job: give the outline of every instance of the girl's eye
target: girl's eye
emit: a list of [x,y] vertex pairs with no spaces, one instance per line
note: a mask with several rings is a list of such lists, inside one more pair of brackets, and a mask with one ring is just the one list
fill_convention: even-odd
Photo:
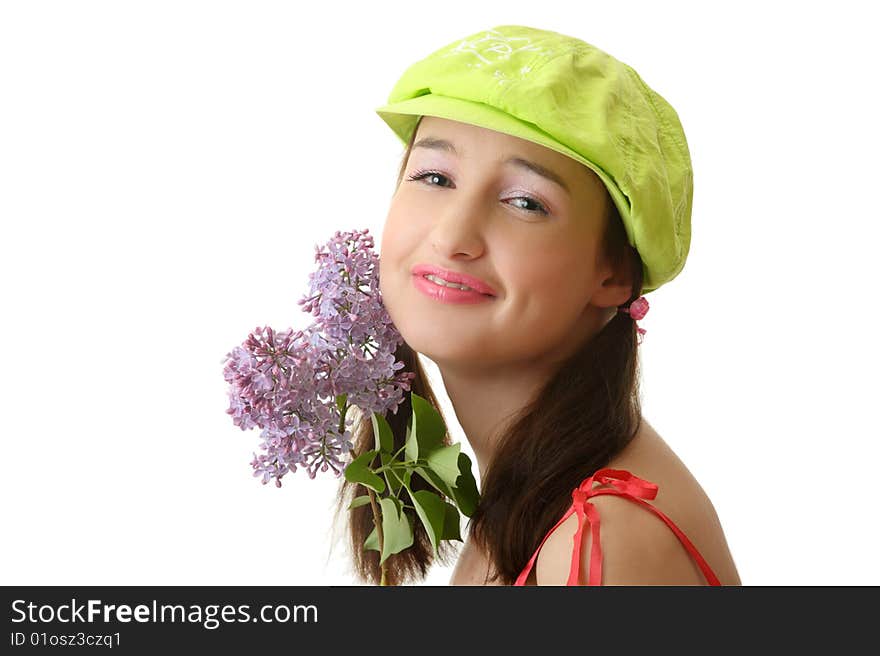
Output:
[[448,180],[448,178],[440,173],[435,171],[421,171],[421,170],[413,173],[412,175],[407,177],[407,180],[414,181],[418,181],[428,177],[433,178],[442,178]]
[[[410,181],[419,181],[425,179],[430,179],[439,178],[449,181],[446,176],[436,171],[423,171],[419,170],[410,175],[406,179]],[[512,200],[521,201],[526,201],[525,205],[531,203],[537,206],[538,209],[529,209],[520,204],[519,208],[531,213],[548,214],[547,209],[538,201],[528,196],[517,196]],[[432,183],[425,183],[431,186],[436,186]],[[446,185],[438,185],[442,187]]]
[[532,213],[548,214],[548,212],[541,203],[527,196],[517,196],[512,200],[519,201],[525,201],[525,205],[531,203],[537,206],[538,209],[529,209],[521,205],[518,207]]

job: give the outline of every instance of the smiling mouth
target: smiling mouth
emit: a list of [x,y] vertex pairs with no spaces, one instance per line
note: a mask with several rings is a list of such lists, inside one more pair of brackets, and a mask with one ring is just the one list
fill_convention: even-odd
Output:
[[[462,284],[446,281],[438,276],[431,274],[424,274],[423,277],[428,280],[434,283],[442,286],[460,290],[463,291],[472,291],[476,292],[477,290]],[[484,296],[490,296],[490,294],[483,293]]]
[[412,284],[422,293],[440,303],[473,305],[496,301],[496,296],[471,289],[466,290],[438,283],[428,278],[428,274],[412,275]]
[[486,297],[493,297],[493,295],[481,292],[462,284],[448,282],[437,276],[432,274],[423,274],[421,277],[439,286],[455,289],[461,291],[478,293]]

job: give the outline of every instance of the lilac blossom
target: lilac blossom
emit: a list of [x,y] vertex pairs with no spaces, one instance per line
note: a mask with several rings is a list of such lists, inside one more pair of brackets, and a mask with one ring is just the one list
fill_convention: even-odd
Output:
[[[305,330],[274,331],[271,327],[256,328],[241,345],[234,348],[224,358],[224,378],[229,384],[229,406],[226,411],[243,431],[260,427],[263,454],[255,454],[251,464],[264,485],[273,478],[279,488],[284,475],[302,466],[313,479],[319,471],[332,470],[336,476],[341,475],[352,448],[352,434],[342,418],[349,406],[357,406],[363,414],[396,412],[415,374],[403,371],[404,364],[393,356],[402,339],[382,304],[378,276],[378,257],[373,250],[373,240],[366,230],[335,234],[323,247],[316,247],[317,270],[309,276],[309,294],[297,303],[316,318]],[[336,397],[345,394],[346,405],[340,410]]]

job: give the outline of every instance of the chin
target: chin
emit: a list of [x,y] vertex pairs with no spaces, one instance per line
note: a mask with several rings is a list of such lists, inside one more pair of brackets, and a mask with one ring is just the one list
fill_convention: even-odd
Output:
[[412,318],[410,323],[399,329],[406,343],[416,352],[426,357],[436,364],[446,363],[451,364],[464,362],[473,363],[486,354],[486,349],[469,342],[451,336],[449,331],[437,323],[429,321],[427,317]]

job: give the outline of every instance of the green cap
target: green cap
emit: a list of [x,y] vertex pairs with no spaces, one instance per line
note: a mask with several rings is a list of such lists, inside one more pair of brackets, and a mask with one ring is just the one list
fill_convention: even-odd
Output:
[[411,65],[394,86],[385,105],[375,110],[405,144],[409,142],[420,116],[434,116],[479,126],[534,142],[571,157],[593,170],[605,184],[621,215],[630,244],[639,252],[643,266],[643,294],[654,290],[675,277],[682,269],[689,250],[693,184],[692,166],[685,135],[675,109],[648,86],[633,69],[591,44],[556,32],[517,25],[503,25],[459,39]]

